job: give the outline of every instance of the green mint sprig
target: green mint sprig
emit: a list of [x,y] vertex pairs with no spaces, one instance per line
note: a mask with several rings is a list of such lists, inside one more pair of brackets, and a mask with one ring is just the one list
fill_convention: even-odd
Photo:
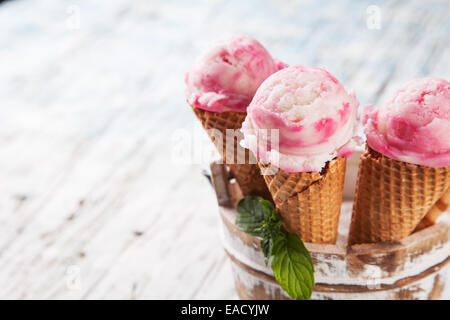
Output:
[[261,238],[261,247],[265,257],[266,266],[271,260],[271,267],[275,277],[285,291],[293,298],[299,300],[306,300],[310,299],[314,285],[314,269],[312,258],[299,237],[295,234],[287,234],[281,229],[282,221],[271,202],[260,197],[251,196],[247,196],[238,203],[235,224],[242,230],[250,234]]

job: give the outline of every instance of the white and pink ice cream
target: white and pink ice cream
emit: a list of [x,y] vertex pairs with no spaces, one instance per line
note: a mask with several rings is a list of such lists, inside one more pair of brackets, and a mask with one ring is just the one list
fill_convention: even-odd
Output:
[[411,81],[396,92],[390,100],[378,109],[368,106],[364,108],[362,120],[364,125],[368,143],[371,148],[395,160],[431,167],[441,167],[450,166],[450,82],[443,79],[433,78],[422,78]]
[[185,78],[187,102],[191,105],[211,112],[245,112],[255,93],[260,84],[271,74],[287,66],[280,61],[273,58],[259,42],[246,36],[233,36],[215,44],[198,60],[194,68],[186,74]]
[[[277,72],[265,80],[259,88],[247,110],[248,114],[242,128],[245,138],[242,145],[249,148],[259,159],[265,162],[269,162],[287,172],[306,172],[319,171],[325,166],[327,162],[338,156],[350,156],[358,139],[353,137],[357,126],[357,112],[359,104],[354,93],[348,93],[335,77],[323,69],[303,66],[291,66]],[[278,129],[278,143],[273,143],[269,135],[265,136],[260,129]]]

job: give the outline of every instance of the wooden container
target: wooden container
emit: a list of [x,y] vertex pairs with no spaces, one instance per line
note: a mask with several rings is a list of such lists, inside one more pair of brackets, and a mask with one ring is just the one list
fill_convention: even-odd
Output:
[[[416,232],[407,238],[394,243],[366,244],[347,246],[347,241],[351,215],[352,199],[352,182],[357,164],[357,154],[354,159],[349,158],[346,179],[350,180],[346,187],[341,213],[338,238],[336,244],[320,244],[304,243],[314,260],[316,285],[311,299],[450,299],[450,212],[444,213],[435,225]],[[242,196],[236,183],[229,176],[224,166],[219,164],[211,164],[211,171],[213,183],[217,196],[222,225],[223,246],[231,261],[237,293],[241,299],[289,299],[288,295],[282,290],[274,278],[271,269],[265,265],[258,238],[239,230],[234,223],[236,203]]]

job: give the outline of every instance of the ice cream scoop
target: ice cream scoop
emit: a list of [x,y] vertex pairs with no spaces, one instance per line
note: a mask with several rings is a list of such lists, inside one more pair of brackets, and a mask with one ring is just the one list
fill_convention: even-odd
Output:
[[198,60],[194,68],[185,75],[186,95],[189,104],[198,108],[214,112],[225,112],[230,111],[245,112],[259,85],[270,75],[286,66],[283,62],[273,58],[259,42],[247,36],[233,36],[216,43]]
[[440,78],[420,78],[409,82],[395,93],[391,99],[378,109],[368,106],[363,109],[363,115],[362,119],[369,146],[373,149],[393,159],[418,165],[433,167],[443,167],[450,166],[450,82]]
[[[261,84],[247,110],[248,114],[242,128],[245,137],[243,143],[247,147],[260,159],[273,164],[287,172],[307,172],[320,171],[328,161],[338,156],[347,156],[351,155],[355,142],[353,136],[357,127],[357,110],[359,105],[354,93],[348,93],[335,77],[323,69],[303,66],[291,66],[275,73],[268,78]],[[260,129],[278,129],[278,143],[274,143],[271,134],[264,135]]]

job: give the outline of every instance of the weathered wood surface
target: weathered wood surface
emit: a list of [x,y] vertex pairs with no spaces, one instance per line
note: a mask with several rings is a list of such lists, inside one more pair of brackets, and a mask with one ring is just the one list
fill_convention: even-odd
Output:
[[[275,1],[135,1],[115,0],[107,1],[15,0],[0,4],[0,192],[0,298],[116,298],[121,299],[170,298],[236,298],[230,267],[220,243],[216,200],[212,189],[199,172],[210,160],[195,164],[181,164],[172,157],[175,129],[201,130],[193,113],[184,102],[183,76],[206,45],[217,37],[229,32],[245,33],[257,38],[276,56],[290,64],[325,66],[348,87],[355,89],[361,104],[382,102],[402,83],[414,77],[430,75],[450,78],[449,7],[447,1],[377,1],[381,15],[380,30],[366,27],[366,10],[374,1],[285,1],[282,7]],[[210,146],[207,138],[202,132],[203,144]]]

